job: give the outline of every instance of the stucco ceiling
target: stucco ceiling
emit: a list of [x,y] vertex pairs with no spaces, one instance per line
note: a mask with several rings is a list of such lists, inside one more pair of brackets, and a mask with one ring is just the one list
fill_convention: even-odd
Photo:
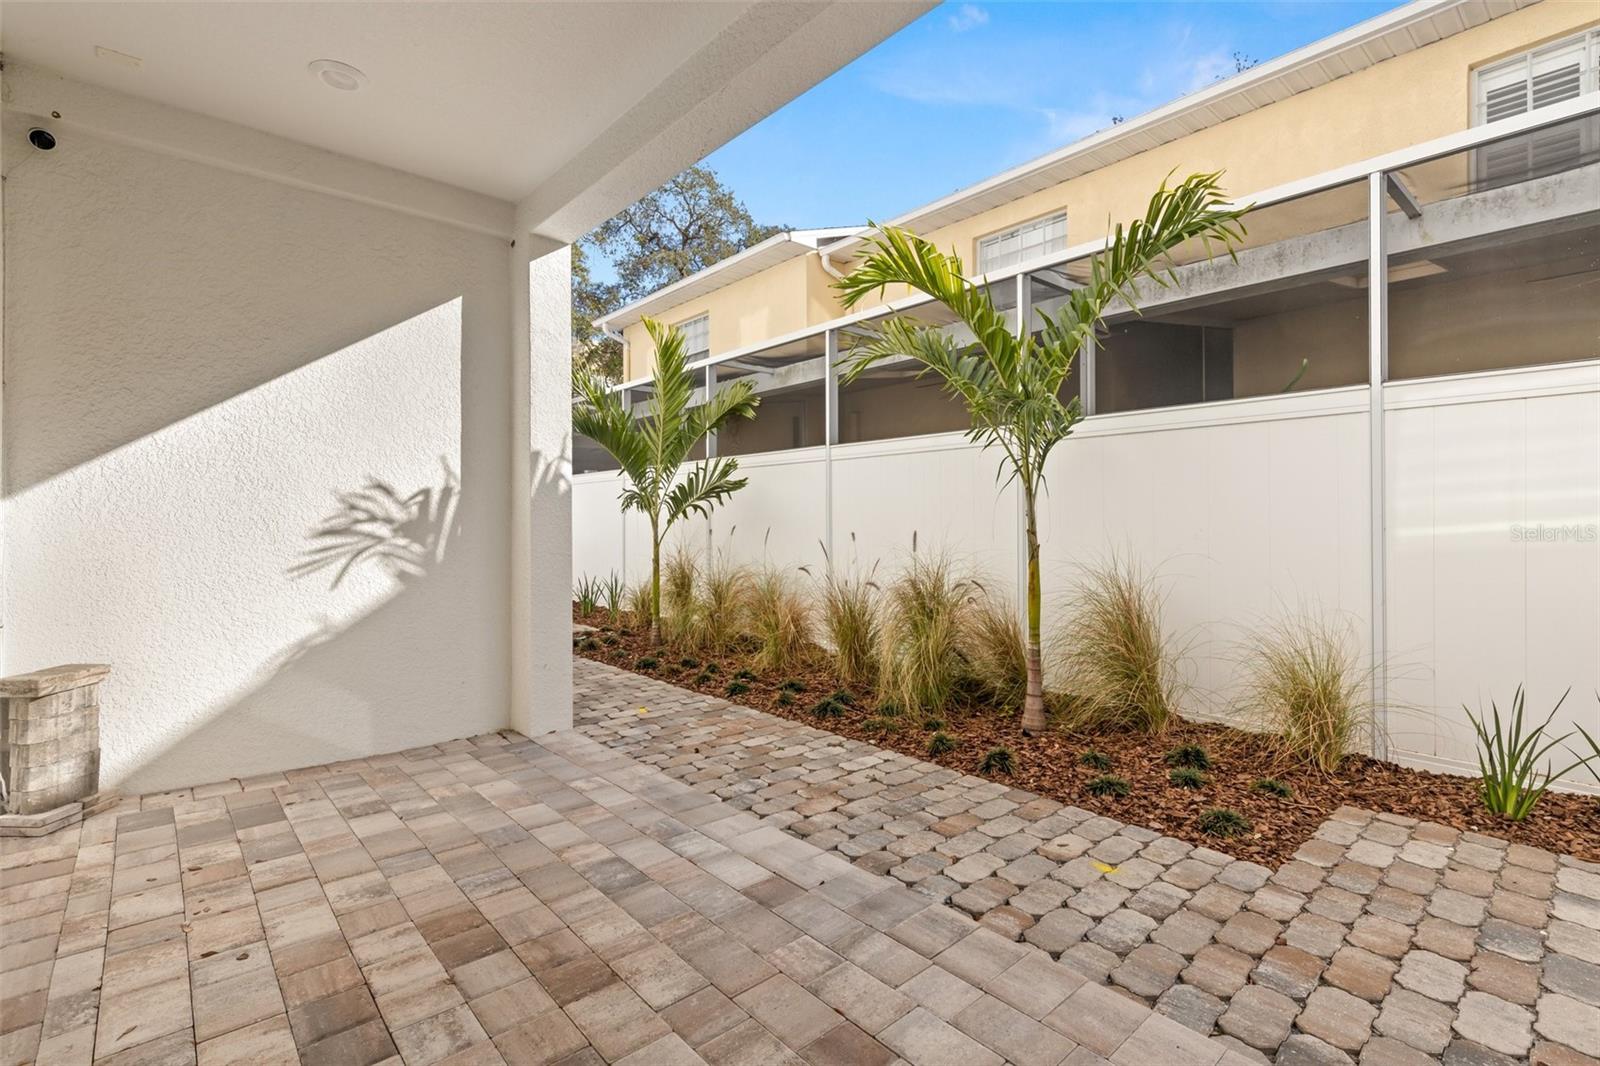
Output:
[[[852,5],[807,0],[674,0],[670,2],[523,3],[6,3],[3,26],[6,55],[82,81],[229,121],[513,202],[528,199],[558,180],[573,194],[584,181],[598,181],[653,134],[765,63],[772,69],[759,88],[709,114],[680,148],[690,162],[925,10],[927,3]],[[369,79],[357,92],[329,88],[307,66],[323,58],[351,64]]]

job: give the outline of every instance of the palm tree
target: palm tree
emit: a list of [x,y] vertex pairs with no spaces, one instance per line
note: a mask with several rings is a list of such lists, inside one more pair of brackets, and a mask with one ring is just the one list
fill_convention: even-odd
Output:
[[1020,485],[1025,507],[1027,555],[1027,681],[1021,728],[1029,735],[1046,729],[1040,643],[1041,598],[1037,508],[1047,458],[1083,416],[1077,396],[1064,403],[1058,395],[1080,350],[1094,337],[1114,300],[1134,308],[1138,283],[1146,279],[1165,286],[1174,271],[1173,250],[1192,241],[1209,254],[1217,244],[1232,254],[1243,233],[1240,210],[1225,202],[1215,173],[1193,175],[1172,188],[1165,181],[1152,197],[1144,217],[1112,229],[1103,251],[1091,257],[1088,283],[1070,292],[1056,317],[1039,311],[1039,333],[1024,327],[1013,333],[983,286],[966,279],[959,256],[944,254],[924,239],[897,227],[877,227],[860,266],[836,284],[848,309],[895,284],[918,290],[946,307],[972,333],[972,342],[958,342],[945,329],[903,316],[890,317],[850,350],[841,379],[847,383],[883,359],[910,359],[941,380],[945,390],[966,403],[971,419],[970,440],[1004,451],[1001,471]]
[[579,374],[576,383],[581,403],[572,410],[573,430],[593,440],[617,460],[629,484],[620,497],[623,510],[636,509],[649,519],[652,542],[650,621],[652,639],[660,639],[660,558],[663,539],[677,521],[694,512],[706,516],[747,482],[736,476],[738,461],[724,456],[699,462],[680,478],[680,471],[693,447],[708,434],[734,418],[752,418],[759,403],[750,381],[737,381],[713,393],[702,406],[691,406],[694,388],[686,368],[684,338],[680,330],[646,317],[643,322],[655,346],[654,394],[645,417],[637,421],[623,405],[619,392],[608,392],[604,383],[588,373]]

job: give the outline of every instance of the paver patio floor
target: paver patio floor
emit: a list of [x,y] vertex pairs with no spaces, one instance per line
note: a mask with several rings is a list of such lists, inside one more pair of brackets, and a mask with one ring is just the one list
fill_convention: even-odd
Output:
[[1071,1066],[1244,1062],[1224,1046],[888,877],[852,864],[633,758],[571,731],[529,741],[511,733],[136,799],[47,838],[3,841],[0,859],[0,1063],[467,1063],[789,1064],[804,1063]]

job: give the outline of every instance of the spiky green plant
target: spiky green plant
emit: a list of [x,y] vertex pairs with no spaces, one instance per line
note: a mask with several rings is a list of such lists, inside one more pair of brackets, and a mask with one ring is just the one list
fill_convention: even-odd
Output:
[[685,647],[691,646],[693,637],[695,598],[700,575],[699,561],[683,544],[679,544],[666,555],[661,568],[661,589],[658,625],[662,636],[670,643]]
[[623,406],[622,397],[592,373],[577,373],[575,382],[581,402],[572,409],[572,430],[593,440],[616,459],[628,484],[619,498],[623,507],[644,513],[650,525],[652,560],[650,625],[653,637],[659,637],[661,616],[660,587],[660,559],[662,542],[672,526],[691,513],[706,516],[746,484],[746,479],[737,477],[738,462],[729,456],[703,460],[683,471],[692,449],[711,432],[737,418],[753,418],[759,400],[750,381],[735,381],[713,391],[704,404],[694,407],[695,386],[687,370],[687,353],[682,331],[647,317],[643,321],[655,349],[654,389],[642,420]]
[[1196,744],[1184,744],[1169,750],[1164,757],[1166,764],[1172,767],[1184,767],[1205,770],[1211,767],[1212,761],[1205,748]]
[[585,618],[594,613],[599,607],[601,600],[603,586],[599,578],[592,576],[586,576],[579,579],[575,586],[574,593],[574,600],[580,612]]
[[915,715],[935,714],[945,707],[969,671],[963,650],[964,630],[976,586],[971,579],[958,573],[949,557],[914,555],[886,591],[878,658],[879,693]]
[[725,688],[726,695],[730,697],[736,697],[750,692],[750,685],[746,682],[738,679],[728,682]]
[[956,747],[956,741],[943,731],[936,731],[928,738],[926,750],[931,757],[952,752]]
[[1204,786],[1208,781],[1207,775],[1199,769],[1192,766],[1176,766],[1169,773],[1169,782],[1176,787],[1192,789],[1198,789]]
[[1292,787],[1279,779],[1267,777],[1256,780],[1251,787],[1256,791],[1284,799],[1292,797],[1293,793]]
[[1131,785],[1127,780],[1119,776],[1111,775],[1102,775],[1091,779],[1085,785],[1086,790],[1092,795],[1100,797],[1126,797],[1131,792]]
[[847,706],[830,696],[816,702],[811,709],[813,715],[820,718],[841,718]]
[[1547,761],[1541,779],[1538,762],[1554,747],[1571,736],[1571,732],[1547,741],[1544,734],[1571,690],[1563,694],[1544,721],[1530,729],[1525,720],[1525,692],[1519,684],[1513,698],[1510,720],[1503,722],[1496,704],[1491,699],[1491,714],[1481,718],[1463,706],[1477,734],[1480,772],[1479,795],[1489,811],[1512,821],[1521,821],[1529,815],[1554,780],[1589,762],[1581,757],[1558,772]]
[[943,719],[936,716],[927,717],[922,720],[922,728],[927,732],[937,732],[945,729],[945,723]]
[[683,639],[690,646],[707,654],[725,654],[734,648],[742,628],[745,594],[750,578],[749,570],[731,561],[725,553],[718,552],[708,559],[700,573]]
[[601,599],[611,624],[616,625],[619,621],[626,593],[624,583],[620,574],[612,570],[603,583],[601,590]]
[[1201,832],[1218,837],[1235,837],[1247,834],[1252,831],[1253,825],[1247,817],[1230,809],[1224,808],[1211,808],[1202,813],[1197,821],[1197,825]]
[[637,670],[655,670],[659,664],[658,659],[653,656],[642,656],[637,658],[634,665]]
[[1360,644],[1351,626],[1310,613],[1302,613],[1258,629],[1244,642],[1241,659],[1244,677],[1243,699],[1246,712],[1288,757],[1329,774],[1336,770],[1347,754],[1369,743],[1373,720],[1372,669],[1361,666]]
[[1087,568],[1075,584],[1072,611],[1056,638],[1064,687],[1073,697],[1068,713],[1068,727],[1130,728],[1153,734],[1164,731],[1176,714],[1182,687],[1177,668],[1178,652],[1165,637],[1161,623],[1161,598],[1153,582],[1131,561],[1116,559]]
[[635,584],[627,590],[627,609],[633,625],[649,625],[651,620],[652,584],[647,580]]
[[1087,283],[1068,292],[1055,316],[1036,310],[1037,320],[1014,333],[984,286],[967,278],[960,256],[940,252],[933,244],[903,229],[887,225],[869,233],[860,266],[837,284],[846,309],[880,296],[887,287],[905,285],[938,301],[970,332],[970,342],[941,327],[904,315],[889,316],[851,351],[843,379],[850,382],[879,361],[911,359],[966,405],[971,419],[970,439],[1003,452],[1002,477],[1018,484],[1024,503],[1027,567],[1027,678],[1022,729],[1033,734],[1046,728],[1040,636],[1041,587],[1037,508],[1048,456],[1073,430],[1083,413],[1076,395],[1065,403],[1059,398],[1078,354],[1093,338],[1115,303],[1136,308],[1141,282],[1168,285],[1176,249],[1186,244],[1210,251],[1215,244],[1230,252],[1243,235],[1242,210],[1226,203],[1215,174],[1195,174],[1170,188],[1165,181],[1151,198],[1145,216],[1111,230],[1103,251],[1089,258]]
[[1112,766],[1112,760],[1106,754],[1094,749],[1087,749],[1079,755],[1079,763],[1087,768],[1103,772],[1109,771]]
[[993,776],[1002,774],[1008,776],[1014,774],[1016,763],[1014,754],[1010,749],[1003,746],[997,746],[987,751],[980,760],[979,767],[979,772],[987,776]]
[[873,578],[875,567],[866,574],[841,575],[834,567],[831,557],[824,548],[825,567],[819,585],[817,598],[822,632],[831,648],[839,678],[847,683],[858,684],[869,679],[875,669],[880,630],[879,590]]

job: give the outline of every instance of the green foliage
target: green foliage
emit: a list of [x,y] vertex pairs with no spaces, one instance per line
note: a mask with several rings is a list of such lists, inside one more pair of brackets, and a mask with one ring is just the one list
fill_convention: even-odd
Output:
[[802,680],[792,679],[785,679],[779,686],[780,690],[794,694],[798,694],[807,691],[807,686]]
[[854,706],[856,701],[851,693],[842,689],[834,691],[829,697],[842,705],[847,707]]
[[606,646],[614,646],[619,643],[619,639],[616,635],[609,633],[604,633],[599,640]]
[[757,661],[764,669],[781,670],[790,667],[804,660],[812,647],[810,605],[789,573],[773,567],[767,567],[757,574],[747,591],[747,621],[750,632],[758,642]]
[[1212,762],[1205,748],[1195,744],[1184,744],[1176,747],[1168,751],[1164,758],[1167,765],[1174,767],[1185,767],[1203,770],[1211,768]]
[[786,706],[790,706],[795,702],[794,695],[790,690],[780,690],[776,697],[776,701],[779,705]]
[[936,716],[929,716],[922,719],[922,726],[924,731],[933,732],[942,731],[945,727],[945,723],[943,719]]
[[1109,771],[1112,766],[1112,761],[1109,756],[1095,749],[1087,749],[1079,755],[1079,763],[1088,768],[1103,772]]
[[643,656],[636,659],[634,666],[638,670],[655,670],[658,665],[658,659],[654,656]]
[[624,584],[622,578],[616,571],[612,571],[602,584],[601,591],[601,598],[610,622],[613,626],[619,622],[625,594]]
[[1552,772],[1547,762],[1541,779],[1538,762],[1555,746],[1571,736],[1571,732],[1549,740],[1545,739],[1546,730],[1569,693],[1564,693],[1544,721],[1530,729],[1525,721],[1525,693],[1519,684],[1513,699],[1510,721],[1503,722],[1497,705],[1491,700],[1491,716],[1479,717],[1464,707],[1477,735],[1480,772],[1480,796],[1485,806],[1493,813],[1513,821],[1521,821],[1530,814],[1553,780],[1590,762],[1581,757],[1558,772]]
[[1255,791],[1285,799],[1293,797],[1293,788],[1279,779],[1267,777],[1256,780],[1252,786]]
[[702,665],[699,659],[689,656],[684,656],[679,661],[679,665],[686,669],[699,669]]
[[594,613],[599,607],[604,586],[596,576],[585,576],[576,583],[574,593],[574,598],[579,611],[582,616],[586,617]]
[[1122,777],[1108,774],[1095,777],[1089,780],[1084,787],[1092,795],[1099,797],[1126,797],[1131,791],[1130,783]]
[[885,598],[878,657],[879,692],[912,714],[927,715],[942,711],[969,672],[963,650],[963,631],[975,585],[969,578],[958,575],[948,557],[913,555],[905,569],[888,587]]
[[822,633],[832,650],[835,666],[840,678],[847,683],[858,684],[867,680],[877,668],[877,654],[881,626],[878,588],[870,576],[853,575],[845,577],[838,574],[824,548],[827,563],[817,597]]
[[1009,776],[1015,773],[1015,756],[1011,750],[1003,746],[997,746],[986,752],[980,760],[979,772],[988,776],[993,776],[1003,774]]
[[747,693],[751,690],[749,684],[741,680],[733,680],[728,682],[725,689],[726,695],[733,697],[739,696]]
[[752,681],[756,680],[756,674],[748,668],[741,668],[732,675],[735,679],[747,681]]
[[1221,837],[1236,837],[1250,833],[1253,829],[1253,825],[1247,817],[1230,809],[1224,808],[1211,808],[1202,813],[1196,823],[1200,831],[1209,835]]
[[698,685],[708,685],[713,679],[713,673],[708,669],[704,669],[694,677],[694,683]]
[[718,554],[709,559],[698,581],[685,625],[681,627],[681,639],[688,646],[707,654],[725,654],[734,648],[739,635],[744,607],[744,597],[749,575],[745,569],[732,563],[724,555]]
[[599,641],[592,637],[585,637],[579,643],[580,650],[590,652],[597,651],[600,647]]
[[1169,782],[1176,787],[1198,789],[1204,786],[1208,781],[1207,775],[1199,769],[1192,766],[1176,766],[1169,773]]
[[973,599],[964,627],[964,651],[970,673],[994,703],[1008,711],[1019,711],[1023,704],[1027,683],[1026,644],[1021,619],[1016,606],[986,593]]
[[638,583],[627,590],[627,609],[632,618],[633,624],[650,624],[652,598],[651,583],[647,580]]
[[1348,753],[1367,742],[1373,718],[1371,670],[1362,667],[1359,641],[1350,627],[1304,613],[1253,632],[1244,645],[1245,707],[1288,757],[1328,773],[1335,771]]
[[660,590],[660,549],[665,536],[675,523],[689,515],[707,516],[747,482],[737,476],[737,461],[729,457],[703,460],[683,471],[690,452],[709,432],[736,418],[752,418],[759,402],[749,381],[735,381],[713,393],[705,405],[691,406],[696,390],[689,374],[683,334],[648,317],[643,321],[656,349],[654,388],[642,420],[623,407],[621,396],[592,375],[581,375],[576,385],[580,401],[572,410],[573,431],[588,437],[617,459],[627,484],[620,498],[622,508],[640,511],[650,522],[652,546],[652,592],[649,616],[653,632],[659,633],[661,617]]
[[1173,650],[1164,638],[1161,626],[1161,599],[1155,588],[1134,563],[1115,560],[1088,569],[1075,585],[1073,610],[1057,641],[1065,687],[1074,697],[1069,714],[1068,728],[1134,728],[1153,735],[1162,732],[1175,716],[1180,689]]
[[837,718],[842,716],[846,708],[845,704],[830,696],[820,700],[813,705],[810,713],[819,718]]
[[936,756],[954,751],[957,745],[955,740],[943,731],[936,731],[929,737],[926,750],[930,756]]
[[879,716],[875,716],[862,721],[863,728],[880,733],[898,733],[902,728],[902,723],[897,718]]
[[849,353],[843,380],[850,383],[878,362],[910,358],[966,406],[971,422],[969,439],[1004,453],[1000,475],[1019,484],[1024,503],[1028,572],[1028,695],[1022,726],[1028,733],[1045,729],[1039,652],[1041,604],[1037,501],[1049,455],[1071,432],[1083,413],[1076,393],[1063,403],[1063,388],[1078,355],[1093,338],[1115,302],[1136,308],[1142,284],[1168,285],[1176,249],[1184,245],[1210,252],[1214,245],[1230,253],[1243,236],[1242,211],[1227,204],[1215,174],[1195,174],[1171,188],[1164,182],[1151,198],[1145,216],[1111,230],[1103,251],[1089,258],[1087,283],[1070,290],[1054,315],[1038,310],[1037,321],[1013,332],[1006,313],[995,306],[986,286],[968,279],[962,259],[897,226],[874,226],[858,268],[836,284],[846,309],[880,298],[890,286],[908,286],[942,304],[965,329],[961,334],[913,316],[890,316],[874,327]]

